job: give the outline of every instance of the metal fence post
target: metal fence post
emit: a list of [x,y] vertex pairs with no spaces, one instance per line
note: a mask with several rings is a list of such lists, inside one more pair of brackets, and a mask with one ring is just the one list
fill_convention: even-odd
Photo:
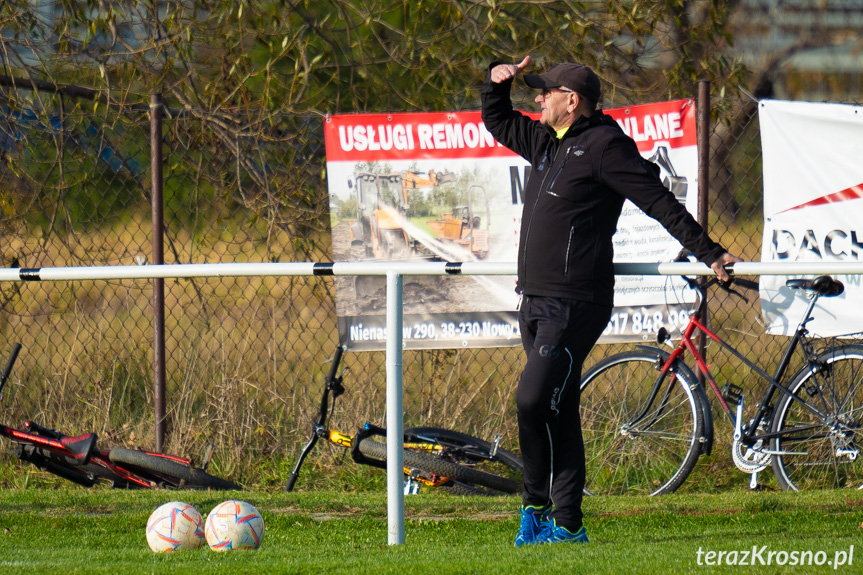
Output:
[[[163,105],[161,93],[151,93],[150,101],[151,191],[152,235],[152,264],[157,265],[164,264],[164,253],[163,238],[164,234],[163,195],[162,119]],[[163,449],[166,431],[165,364],[165,308],[164,278],[154,278],[153,283],[153,353],[155,436],[154,448],[158,453]]]
[[[698,221],[705,230],[710,231],[708,217],[709,200],[710,128],[710,80],[700,80],[698,86],[698,91],[696,113],[696,123],[698,158]],[[701,354],[706,360],[706,335],[701,331],[698,336],[698,347]],[[700,381],[704,381],[704,374],[698,369],[698,377]],[[703,285],[708,279],[702,276],[699,280]],[[706,313],[707,318],[701,317],[702,321],[709,321],[710,314]],[[705,291],[705,304],[707,296]]]
[[404,453],[403,448],[403,348],[403,276],[395,271],[387,271],[387,338],[386,349],[387,403],[386,417],[387,425],[387,456],[388,545],[400,545],[405,543],[403,472]]

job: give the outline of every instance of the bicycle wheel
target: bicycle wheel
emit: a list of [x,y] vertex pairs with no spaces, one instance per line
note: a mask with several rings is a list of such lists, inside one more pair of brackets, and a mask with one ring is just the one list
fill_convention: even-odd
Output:
[[[509,478],[478,470],[468,466],[445,460],[436,456],[405,449],[404,454],[404,466],[430,472],[462,482],[486,487],[507,493],[515,493],[519,488],[519,483]],[[360,452],[367,457],[383,461],[386,460],[387,446],[366,437],[360,442],[359,447]]]
[[16,454],[20,460],[31,463],[39,469],[48,472],[75,483],[84,487],[92,487],[102,480],[108,481],[112,487],[117,488],[133,489],[145,487],[128,480],[116,474],[107,467],[99,464],[99,457],[91,457],[90,462],[84,465],[80,465],[72,458],[38,448],[32,445],[19,445],[16,449]]
[[109,453],[110,460],[114,463],[129,466],[131,471],[145,475],[154,473],[156,482],[164,482],[173,487],[179,487],[221,490],[242,490],[241,486],[207,473],[202,470],[161,455],[142,451],[122,448],[112,448]]
[[694,467],[699,456],[703,427],[701,398],[695,391],[698,382],[693,373],[682,363],[658,382],[659,368],[668,354],[659,349],[643,348],[636,351],[613,355],[598,363],[583,376],[581,386],[581,417],[586,457],[586,491],[594,495],[659,495],[673,492],[684,482]]
[[493,444],[484,440],[460,432],[434,427],[417,427],[406,429],[404,433],[406,443],[428,443],[440,448],[442,458],[465,465],[480,466],[485,470],[498,474],[508,475],[519,480],[523,469],[523,463],[520,457],[509,451],[499,447],[495,450]]
[[446,483],[433,488],[445,491],[448,495],[473,496],[494,496],[509,495],[502,492],[487,489],[470,484],[464,483],[451,480]]
[[847,345],[837,347],[821,354],[816,359],[815,367],[807,365],[795,375],[789,388],[792,395],[784,394],[774,414],[771,430],[778,435],[771,444],[775,453],[772,462],[774,472],[781,487],[787,490],[838,488],[863,488],[863,418],[863,346]]

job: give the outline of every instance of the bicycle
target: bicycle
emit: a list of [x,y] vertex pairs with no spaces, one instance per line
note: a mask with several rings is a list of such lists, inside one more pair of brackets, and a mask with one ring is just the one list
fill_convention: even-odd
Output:
[[[706,326],[705,288],[715,284],[742,298],[731,286],[737,285],[756,290],[758,283],[734,278],[724,287],[715,277],[702,286],[690,278],[684,278],[696,293],[694,310],[684,328],[679,343],[673,344],[665,327],[658,330],[657,342],[671,344],[672,352],[640,344],[637,350],[612,355],[596,364],[583,376],[581,402],[586,451],[595,454],[593,465],[588,464],[587,491],[596,494],[641,494],[658,495],[673,492],[687,479],[700,456],[710,454],[713,441],[713,416],[705,387],[684,360],[689,354],[734,428],[731,450],[735,467],[751,475],[749,488],[757,489],[758,473],[771,466],[781,488],[788,490],[842,487],[863,488],[863,467],[857,462],[863,439],[863,345],[833,344],[818,351],[806,328],[818,298],[839,296],[844,290],[843,284],[826,275],[813,279],[790,279],[785,283],[789,288],[805,290],[810,301],[772,377]],[[736,357],[769,384],[753,417],[743,422],[744,389],[729,382],[721,390],[691,337],[698,330]],[[785,376],[797,349],[803,352],[803,364],[789,379]]]
[[[521,483],[522,461],[517,455],[499,447],[500,435],[490,442],[459,432],[433,427],[416,427],[404,430],[404,472],[406,476],[405,493],[412,494],[425,487],[434,487],[453,494],[470,495],[493,495],[519,492]],[[386,469],[386,444],[376,440],[377,436],[386,439],[386,428],[367,423],[354,435],[327,428],[327,419],[334,409],[336,399],[344,393],[343,375],[337,375],[344,350],[340,345],[336,350],[325,383],[319,410],[309,439],[303,449],[285,487],[288,492],[293,490],[303,463],[318,441],[322,439],[334,445],[349,449],[352,458],[356,463]]]
[[[107,451],[97,447],[98,435],[91,432],[76,436],[69,436],[31,421],[25,421],[21,430],[0,424],[0,437],[4,437],[14,444],[17,457],[21,460],[33,464],[38,468],[85,487],[90,487],[106,482],[112,487],[133,489],[176,488],[225,490],[242,490],[241,486],[210,474],[206,470],[213,452],[213,446],[208,446],[201,467],[195,467],[192,461],[182,457],[146,451],[116,447]],[[0,377],[0,397],[22,347],[20,343],[16,342]]]

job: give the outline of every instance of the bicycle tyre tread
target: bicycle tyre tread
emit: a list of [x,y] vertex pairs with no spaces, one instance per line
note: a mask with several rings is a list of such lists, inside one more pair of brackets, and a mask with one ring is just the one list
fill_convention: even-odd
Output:
[[[514,480],[489,473],[473,469],[426,454],[405,450],[404,455],[404,466],[415,468],[434,473],[467,483],[479,485],[507,493],[516,493],[519,488],[518,483]],[[368,457],[380,460],[386,460],[387,446],[371,439],[365,438],[360,442],[359,447],[361,453]]]
[[[110,481],[112,488],[138,489],[142,487],[116,474],[107,467],[95,463],[93,457],[90,462],[84,465],[79,464],[69,457],[62,455],[30,445],[20,445],[18,456],[20,460],[30,463],[39,469],[85,487],[93,487],[99,479]],[[92,473],[93,479],[88,476]]]
[[175,485],[190,488],[221,490],[242,490],[242,487],[230,481],[215,476],[195,467],[183,464],[164,457],[142,451],[117,447],[110,450],[109,457],[112,462],[132,466],[136,468],[153,472],[161,476],[173,478]]
[[[771,432],[779,434],[792,430],[789,435],[778,435],[772,442],[773,451],[779,452],[787,450],[793,452],[804,449],[806,453],[802,458],[796,454],[774,455],[771,462],[777,481],[782,489],[793,491],[838,488],[863,488],[863,459],[858,457],[851,459],[844,455],[836,456],[838,437],[833,435],[835,426],[846,427],[860,419],[849,414],[827,413],[829,421],[821,423],[823,431],[816,427],[810,438],[800,438],[794,431],[794,421],[801,420],[804,429],[818,423],[815,412],[801,406],[793,397],[800,397],[805,403],[812,403],[816,410],[822,410],[835,405],[824,405],[818,397],[844,397],[843,405],[857,406],[863,398],[863,386],[859,385],[863,379],[863,346],[854,344],[835,346],[817,355],[812,365],[829,366],[829,382],[822,387],[817,381],[815,386],[809,385],[813,378],[819,377],[810,366],[804,366],[792,378],[788,388],[792,395],[785,394],[777,404],[771,424]],[[837,380],[835,374],[838,366],[846,365],[852,361],[853,381],[845,388],[847,381]],[[848,437],[858,437],[861,431],[860,426],[843,430]],[[817,388],[819,393],[811,396],[807,391],[807,387]],[[853,442],[848,446],[863,451],[863,445]],[[849,402],[847,396],[854,389],[855,400]],[[783,446],[783,438],[789,438],[789,447]],[[809,462],[810,451],[815,460]]]
[[[475,446],[481,452],[483,457],[489,458],[494,445],[489,442],[461,432],[435,427],[415,427],[405,429],[405,442],[413,438],[420,440],[430,439],[443,444],[452,442],[460,447],[469,446]],[[492,461],[498,461],[521,473],[523,469],[523,461],[514,453],[499,447],[498,448]]]
[[[692,418],[683,422],[692,427],[680,436],[687,437],[689,442],[685,452],[673,472],[652,478],[653,470],[645,473],[652,476],[649,481],[645,479],[642,484],[611,485],[607,488],[600,487],[597,482],[592,482],[591,478],[598,470],[588,468],[586,488],[595,494],[637,493],[652,496],[672,493],[682,485],[694,469],[701,452],[700,439],[704,437],[704,421],[702,399],[699,393],[692,391],[697,388],[698,382],[691,370],[683,362],[679,362],[674,371],[679,384],[673,388],[681,392],[687,403],[681,413]],[[643,347],[637,350],[614,354],[600,361],[586,371],[581,383],[582,399],[582,424],[585,429],[586,449],[591,447],[589,437],[593,429],[601,427],[590,422],[592,417],[622,411],[627,402],[619,396],[629,390],[620,390],[622,383],[631,384],[633,380],[622,377],[606,376],[610,379],[609,390],[595,402],[598,407],[591,405],[590,387],[605,373],[618,366],[629,364],[641,364],[646,368],[656,363],[669,354],[656,348]],[[618,422],[607,426],[613,441],[606,439],[606,445],[614,445],[619,457],[626,444],[637,442],[640,436],[647,437],[642,433],[624,434]],[[646,465],[653,466],[659,459],[658,454],[650,452],[650,458],[641,453],[642,460],[647,460]],[[607,463],[612,455],[603,455],[598,459]],[[627,474],[626,466],[621,464],[622,476]],[[611,470],[613,479],[618,472],[616,468]],[[647,370],[647,374],[659,372]],[[670,447],[666,452],[671,453]]]

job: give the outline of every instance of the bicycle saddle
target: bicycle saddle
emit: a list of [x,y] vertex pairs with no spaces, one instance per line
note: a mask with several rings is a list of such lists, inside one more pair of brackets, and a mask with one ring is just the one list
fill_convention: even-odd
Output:
[[74,437],[65,436],[61,438],[61,444],[72,453],[77,463],[81,465],[86,465],[89,461],[95,447],[97,439],[97,434],[93,433],[88,433]]
[[829,276],[820,276],[812,280],[796,278],[797,279],[790,279],[786,281],[786,286],[793,289],[804,289],[817,292],[820,296],[829,297],[834,297],[840,295],[844,292],[844,285],[839,281],[834,279]]

